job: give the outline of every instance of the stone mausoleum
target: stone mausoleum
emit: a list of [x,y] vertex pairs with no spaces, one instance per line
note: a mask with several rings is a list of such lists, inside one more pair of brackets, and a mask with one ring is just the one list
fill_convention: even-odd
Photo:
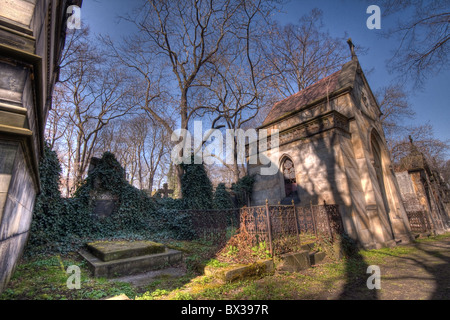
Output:
[[4,289],[12,274],[29,235],[29,231],[36,194],[40,191],[38,164],[43,151],[45,119],[51,106],[53,87],[58,78],[58,64],[64,46],[66,30],[67,10],[70,5],[81,5],[81,0],[0,0],[0,293]]
[[[366,79],[354,50],[354,46],[349,39],[352,55],[352,59],[336,72],[305,89],[275,104],[259,129],[267,129],[269,137],[272,129],[279,129],[279,148],[273,148],[269,145],[266,151],[258,151],[265,161],[248,165],[248,174],[257,174],[252,195],[252,205],[263,205],[266,199],[272,204],[290,204],[293,199],[297,206],[325,204],[338,204],[346,233],[366,248],[376,248],[393,245],[400,240],[406,242],[410,240],[410,227],[399,190],[398,184],[393,171],[380,119],[381,111]],[[279,168],[275,175],[261,175],[261,166],[269,160]]]
[[411,138],[410,151],[408,155],[401,159],[400,164],[395,173],[398,181],[403,202],[410,224],[411,228],[414,233],[427,233],[432,232],[438,234],[444,233],[449,229],[450,225],[449,208],[450,210],[450,191],[448,186],[444,181],[440,174],[430,166],[424,155],[417,149]]

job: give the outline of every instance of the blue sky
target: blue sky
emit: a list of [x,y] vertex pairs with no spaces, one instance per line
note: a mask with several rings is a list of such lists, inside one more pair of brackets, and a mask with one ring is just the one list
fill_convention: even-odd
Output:
[[[370,15],[366,13],[367,7],[372,4],[377,5],[377,0],[370,1],[340,0],[292,0],[284,6],[282,12],[278,13],[276,18],[283,23],[296,23],[301,16],[308,13],[314,8],[322,9],[325,27],[334,36],[343,36],[346,32],[356,45],[360,45],[368,49],[368,54],[358,57],[364,71],[374,69],[367,77],[373,92],[383,86],[387,85],[395,79],[395,75],[389,73],[386,67],[386,62],[392,55],[392,51],[395,47],[395,41],[384,38],[380,36],[381,31],[385,31],[397,21],[395,17],[381,18],[381,30],[369,30],[366,26],[366,20]],[[435,137],[444,140],[450,140],[450,132],[449,127],[450,123],[450,92],[449,88],[450,70],[446,65],[447,70],[434,77],[430,77],[425,84],[423,90],[416,91],[409,99],[416,116],[412,123],[418,125],[429,121],[434,128]],[[93,33],[108,34],[119,39],[133,30],[130,24],[124,21],[119,21],[118,16],[126,14],[140,1],[130,0],[84,0],[81,11],[83,23],[87,23]],[[384,7],[380,6],[382,12]]]

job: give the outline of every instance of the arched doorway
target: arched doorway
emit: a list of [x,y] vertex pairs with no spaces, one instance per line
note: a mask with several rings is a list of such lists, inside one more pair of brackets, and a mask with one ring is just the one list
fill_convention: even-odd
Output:
[[390,209],[386,189],[385,181],[385,177],[383,171],[383,160],[382,156],[383,154],[380,143],[380,139],[377,132],[374,129],[371,134],[371,147],[373,162],[373,166],[375,170],[376,176],[376,180],[378,184],[384,206],[392,237],[394,237],[392,226],[389,216]]

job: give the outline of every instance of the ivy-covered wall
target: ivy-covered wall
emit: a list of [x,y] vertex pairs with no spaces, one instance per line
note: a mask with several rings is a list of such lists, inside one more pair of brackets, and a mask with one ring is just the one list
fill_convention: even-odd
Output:
[[[195,237],[190,210],[202,210],[221,209],[226,209],[235,207],[231,197],[224,185],[219,185],[214,192],[212,185],[202,164],[183,164],[182,189],[183,198],[179,199],[152,197],[129,184],[124,177],[124,170],[111,152],[106,152],[76,191],[72,198],[62,198],[59,188],[61,169],[56,153],[46,145],[43,160],[40,165],[40,173],[42,184],[42,192],[37,198],[32,220],[31,231],[25,254],[62,253],[77,250],[87,242],[102,239],[146,239],[160,241],[166,239],[191,239]],[[92,196],[98,190],[112,194],[116,200],[114,211],[110,216],[101,219],[94,215]],[[239,203],[245,202],[248,190],[251,190],[252,178],[245,178],[232,188]]]
[[[158,205],[142,191],[130,185],[124,178],[123,169],[113,155],[108,152],[104,153],[96,168],[90,173],[83,183],[76,191],[73,198],[63,198],[59,190],[59,183],[61,168],[56,153],[46,146],[44,158],[40,165],[40,172],[42,184],[42,192],[37,198],[32,220],[31,233],[27,248],[27,253],[63,252],[75,250],[86,242],[94,239],[107,238],[147,238],[159,229],[159,224],[156,213]],[[93,208],[90,199],[91,192],[98,188],[108,191],[116,196],[118,201],[114,214],[104,219],[99,219],[93,216]]]

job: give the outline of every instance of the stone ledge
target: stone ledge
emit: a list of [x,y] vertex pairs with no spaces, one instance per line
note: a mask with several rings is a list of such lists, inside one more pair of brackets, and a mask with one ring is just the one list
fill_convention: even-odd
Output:
[[312,252],[309,250],[303,250],[298,252],[290,253],[285,254],[280,257],[281,261],[277,266],[278,271],[292,272],[296,272],[307,269],[314,265],[321,263],[326,257],[325,252],[316,251]]

